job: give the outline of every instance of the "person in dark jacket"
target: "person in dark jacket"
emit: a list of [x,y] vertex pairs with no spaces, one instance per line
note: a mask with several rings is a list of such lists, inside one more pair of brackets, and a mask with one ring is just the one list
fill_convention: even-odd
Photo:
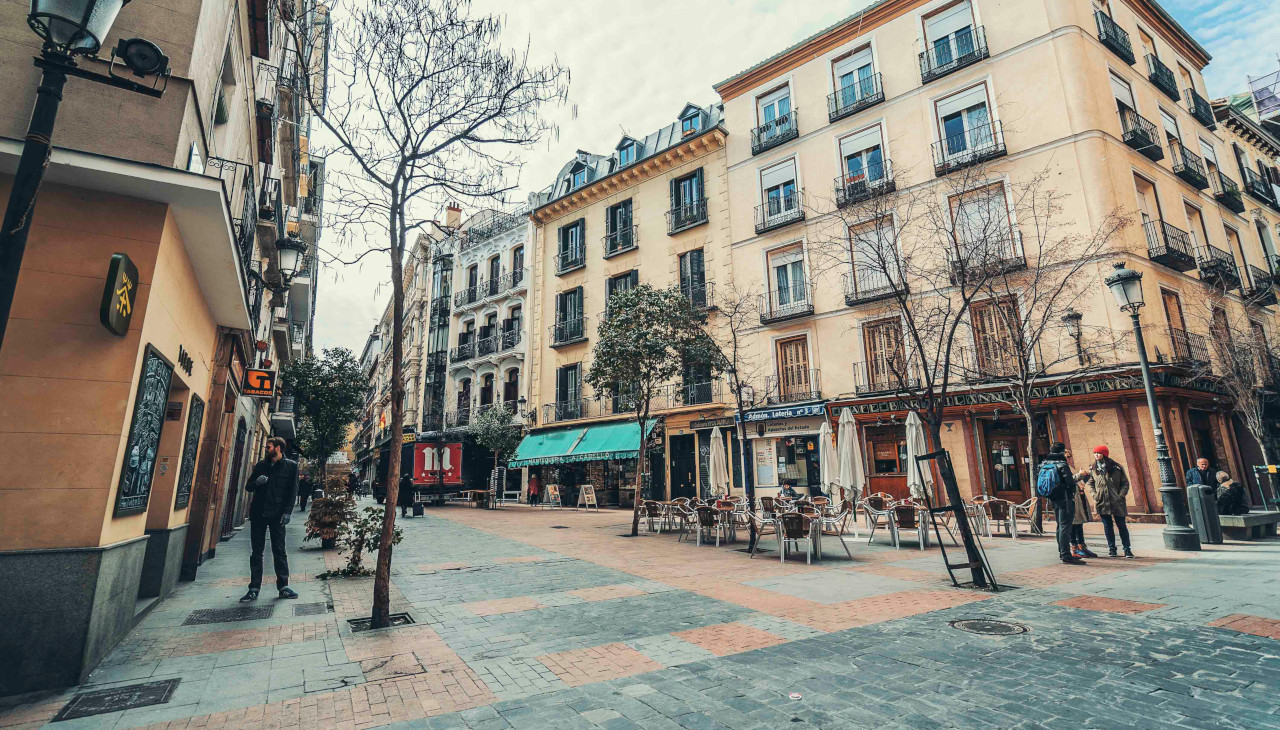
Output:
[[1211,468],[1209,460],[1204,457],[1197,459],[1196,466],[1186,472],[1185,478],[1188,486],[1195,484],[1212,487],[1216,487],[1217,482],[1216,475],[1216,471]]
[[350,496],[354,497],[358,491],[359,483],[359,478],[354,470],[348,473],[347,482],[347,489]]
[[398,484],[399,484],[397,499],[397,504],[400,508],[402,517],[406,517],[408,509],[414,505],[414,491],[412,481],[408,474],[401,474]]
[[257,600],[261,586],[266,533],[270,532],[276,582],[280,598],[291,599],[299,597],[289,586],[289,572],[285,541],[285,527],[289,522],[298,487],[298,464],[284,457],[285,439],[273,436],[266,443],[266,457],[256,464],[245,487],[253,497],[250,510],[251,555],[250,559],[251,579],[248,592],[239,601],[244,602]]
[[1073,553],[1072,537],[1076,505],[1075,501],[1076,481],[1067,464],[1065,453],[1065,443],[1055,442],[1050,449],[1050,453],[1043,457],[1040,467],[1041,472],[1052,469],[1057,475],[1058,487],[1048,498],[1054,507],[1056,524],[1056,538],[1060,560],[1065,564],[1078,565],[1087,564]]
[[1129,532],[1125,523],[1127,515],[1127,495],[1130,489],[1130,483],[1123,467],[1109,457],[1109,449],[1104,444],[1094,448],[1094,466],[1088,471],[1081,474],[1084,484],[1090,489],[1090,496],[1103,524],[1108,547],[1108,557],[1117,557],[1116,532],[1119,534],[1125,558],[1135,558],[1131,548]]
[[299,510],[305,512],[307,503],[312,495],[313,489],[311,479],[306,476],[302,476],[299,480],[298,498],[299,504]]
[[1240,482],[1231,479],[1230,475],[1224,471],[1218,471],[1217,476],[1218,483],[1215,494],[1216,504],[1220,515],[1239,515],[1248,514],[1250,507],[1246,492],[1243,486]]

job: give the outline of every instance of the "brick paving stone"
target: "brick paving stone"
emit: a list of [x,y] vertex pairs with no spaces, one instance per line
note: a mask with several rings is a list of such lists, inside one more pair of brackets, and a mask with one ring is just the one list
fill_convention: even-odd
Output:
[[705,660],[715,656],[712,652],[685,639],[669,634],[659,635],[639,638],[627,641],[626,645],[638,651],[661,665],[670,667]]
[[569,687],[546,664],[534,658],[509,656],[492,659],[474,660],[468,663],[493,694],[503,701],[561,690]]
[[1054,605],[1097,611],[1102,611],[1114,613],[1135,614],[1148,612],[1163,607],[1163,604],[1147,603],[1089,595],[1082,595],[1054,602]]
[[536,657],[558,677],[571,687],[662,669],[662,665],[621,642]]
[[1211,622],[1209,626],[1224,628],[1243,633],[1275,639],[1280,639],[1280,620],[1269,619],[1261,617],[1242,614],[1232,614]]
[[542,603],[528,596],[521,596],[508,598],[474,602],[466,604],[469,611],[478,616],[490,616],[531,610],[546,607]]
[[585,601],[600,601],[631,597],[646,594],[644,590],[629,584],[618,584],[620,585],[603,586],[579,589],[568,591],[568,593]]
[[676,633],[675,636],[707,650],[718,657],[782,643],[785,639],[769,632],[740,622],[708,626]]

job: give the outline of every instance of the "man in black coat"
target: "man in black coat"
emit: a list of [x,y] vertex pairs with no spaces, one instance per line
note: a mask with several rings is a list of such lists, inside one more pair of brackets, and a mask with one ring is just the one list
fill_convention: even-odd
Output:
[[285,526],[289,523],[298,487],[298,464],[294,461],[284,458],[285,440],[278,437],[268,438],[266,457],[256,464],[245,488],[253,497],[250,510],[251,555],[250,560],[251,580],[248,592],[239,601],[244,602],[256,600],[261,586],[266,533],[270,531],[275,575],[280,598],[290,599],[297,598],[298,594],[288,587],[289,573],[285,542]]
[[[1076,481],[1067,464],[1065,454],[1065,443],[1056,442],[1051,445],[1050,453],[1041,458],[1040,470],[1056,472],[1058,484],[1057,490],[1048,497],[1054,508],[1056,524],[1056,536],[1061,563],[1084,566],[1084,561],[1072,553],[1071,536],[1075,513],[1075,499]],[[1040,476],[1036,475],[1039,483]]]

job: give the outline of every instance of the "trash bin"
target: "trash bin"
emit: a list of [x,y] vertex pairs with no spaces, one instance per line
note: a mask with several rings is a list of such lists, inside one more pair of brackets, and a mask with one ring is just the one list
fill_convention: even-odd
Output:
[[1187,487],[1187,495],[1193,524],[1202,544],[1223,544],[1223,535],[1217,507],[1216,490],[1212,486],[1193,484]]

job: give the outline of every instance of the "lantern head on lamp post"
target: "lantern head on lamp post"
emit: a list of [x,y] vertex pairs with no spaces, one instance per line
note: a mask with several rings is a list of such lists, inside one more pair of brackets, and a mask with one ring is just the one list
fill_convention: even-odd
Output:
[[307,244],[296,237],[288,236],[277,240],[276,245],[279,256],[279,269],[284,283],[287,284],[295,276],[303,256],[308,250]]
[[43,41],[46,50],[65,56],[96,54],[122,7],[131,0],[31,0],[31,10],[28,16],[28,24]]
[[1114,273],[1105,279],[1105,283],[1109,287],[1121,310],[1131,315],[1135,315],[1145,304],[1141,285],[1142,273],[1127,268],[1124,263],[1116,263]]

